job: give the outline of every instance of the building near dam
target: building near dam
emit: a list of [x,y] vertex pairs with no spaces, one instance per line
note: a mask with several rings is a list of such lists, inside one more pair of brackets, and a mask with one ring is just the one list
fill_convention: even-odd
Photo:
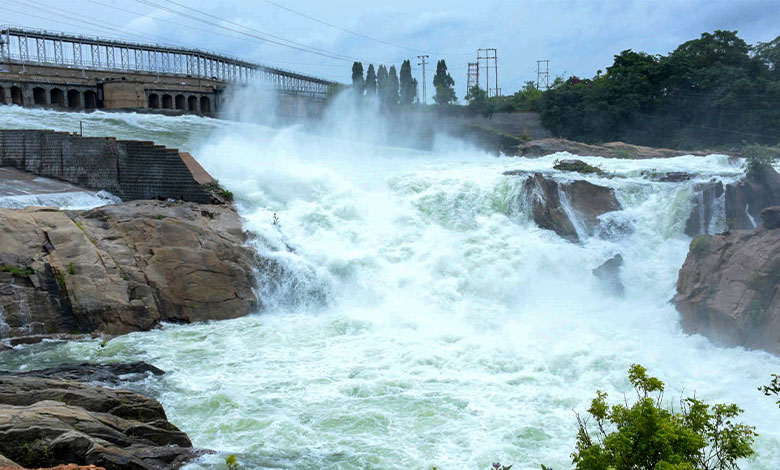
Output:
[[290,71],[264,66],[232,57],[196,50],[128,42],[12,27],[1,27],[0,32],[0,104],[78,110],[103,109],[217,115],[223,108],[231,93],[251,83],[260,83],[275,91],[276,101],[273,112],[286,117],[306,117],[319,114],[334,82]]

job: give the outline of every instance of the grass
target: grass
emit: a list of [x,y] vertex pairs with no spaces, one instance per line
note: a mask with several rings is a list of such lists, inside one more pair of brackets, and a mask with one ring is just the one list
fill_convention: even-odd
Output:
[[68,266],[68,273],[72,275],[75,275],[75,269],[72,262],[70,262]]
[[30,276],[34,274],[33,270],[29,268],[24,268],[20,266],[14,265],[4,265],[0,267],[0,272],[7,272],[11,274],[15,277],[26,277]]
[[212,192],[228,202],[232,202],[234,198],[234,194],[230,191],[220,186],[218,179],[213,181],[213,182],[203,185],[203,188],[207,191]]

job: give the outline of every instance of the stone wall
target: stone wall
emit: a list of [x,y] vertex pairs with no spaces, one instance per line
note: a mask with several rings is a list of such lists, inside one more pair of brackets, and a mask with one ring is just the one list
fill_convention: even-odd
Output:
[[38,175],[61,180],[92,190],[106,190],[126,201],[137,199],[174,199],[202,203],[211,203],[211,197],[196,181],[176,150],[155,145],[151,142],[135,141],[124,141],[101,137],[83,137],[78,135],[46,130],[0,130],[0,166],[7,166]]

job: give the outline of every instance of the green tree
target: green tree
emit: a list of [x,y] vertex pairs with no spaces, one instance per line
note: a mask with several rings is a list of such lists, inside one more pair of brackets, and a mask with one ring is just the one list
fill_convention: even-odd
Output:
[[362,95],[364,91],[365,87],[365,82],[363,76],[363,66],[361,62],[354,62],[352,68],[352,83],[353,89],[358,96]]
[[436,72],[433,79],[433,84],[436,91],[434,96],[434,100],[438,105],[442,105],[458,101],[454,88],[454,80],[448,72],[446,62],[442,59],[437,62]]
[[763,43],[758,43],[753,49],[755,58],[765,66],[772,76],[776,79],[780,79],[780,36],[769,42]]
[[388,71],[388,75],[385,87],[384,100],[384,104],[388,109],[392,109],[397,106],[399,99],[399,80],[395,66],[391,66]]
[[399,101],[401,105],[408,105],[414,102],[417,95],[417,81],[412,77],[410,60],[404,60],[400,70],[399,82],[400,80],[400,94]]
[[732,421],[743,411],[733,404],[721,404],[709,405],[695,398],[682,398],[678,411],[662,406],[664,385],[659,379],[649,376],[645,368],[635,364],[629,370],[629,378],[635,390],[637,398],[634,404],[625,403],[608,406],[606,393],[598,392],[589,409],[586,417],[577,416],[578,426],[576,451],[571,455],[577,470],[734,470],[738,468],[737,460],[753,455],[752,445],[756,435],[754,428]]
[[384,101],[387,88],[388,76],[387,68],[383,65],[379,65],[377,72],[377,94],[383,103]]
[[[772,396],[780,398],[780,374],[772,374],[772,379],[769,385],[760,387],[759,386],[759,390],[767,396],[773,397]],[[780,399],[778,399],[776,403],[780,407]]]
[[365,81],[365,86],[366,94],[372,96],[376,95],[377,89],[377,78],[373,64],[370,64],[367,71]]

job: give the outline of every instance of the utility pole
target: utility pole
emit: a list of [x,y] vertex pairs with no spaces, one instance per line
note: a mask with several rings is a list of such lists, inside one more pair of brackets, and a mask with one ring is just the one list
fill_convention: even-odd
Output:
[[549,89],[549,58],[544,60],[537,60],[537,89],[541,90],[542,84],[545,90]]
[[422,66],[422,90],[423,104],[427,104],[427,95],[426,90],[427,92],[426,75],[426,69],[427,61],[429,57],[428,55],[421,55],[417,58],[421,60],[417,64]]
[[467,89],[466,96],[468,96],[472,88],[478,87],[479,83],[479,62],[474,63],[468,62],[467,83]]
[[499,96],[500,92],[500,88],[498,86],[498,76],[497,53],[497,48],[486,48],[484,49],[478,49],[477,63],[484,58],[485,62],[485,75],[486,85],[485,89],[487,93],[487,97],[491,97],[491,91],[489,73],[491,67],[490,63],[492,60],[494,73],[495,86],[493,89],[493,96]]

